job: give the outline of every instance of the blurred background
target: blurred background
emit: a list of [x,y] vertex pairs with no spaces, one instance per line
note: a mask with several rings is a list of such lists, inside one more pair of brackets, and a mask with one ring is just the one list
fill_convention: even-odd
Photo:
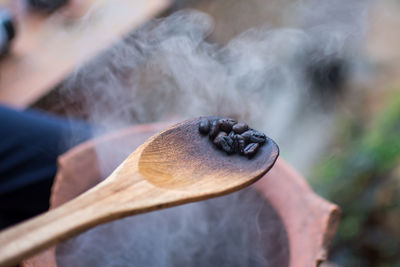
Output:
[[85,120],[96,126],[97,135],[136,124],[214,114],[234,117],[248,121],[275,139],[281,147],[282,157],[302,173],[317,193],[340,206],[343,212],[340,227],[328,255],[332,266],[400,266],[400,0],[366,1],[353,0],[327,1],[263,0],[215,0],[93,1],[85,0],[55,1],[1,1],[4,32],[0,64],[0,103],[19,110],[33,108],[72,119]]

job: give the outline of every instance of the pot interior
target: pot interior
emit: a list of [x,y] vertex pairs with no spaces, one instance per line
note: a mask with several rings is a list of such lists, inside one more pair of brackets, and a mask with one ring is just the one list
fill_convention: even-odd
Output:
[[264,266],[289,266],[289,245],[287,233],[279,216],[275,210],[265,198],[253,188],[248,188],[226,196],[126,218],[99,226],[58,246],[56,250],[56,261],[58,267],[77,266],[198,266]]
[[[57,246],[56,251],[56,261],[58,267],[71,266],[217,266],[289,266],[289,247],[288,236],[284,225],[277,212],[264,196],[252,187],[246,189],[226,196],[126,218],[101,225],[90,230]],[[137,146],[145,141],[150,135],[165,127],[158,126],[141,129],[133,135],[120,133],[114,138],[108,138],[107,141],[95,142],[93,153],[82,155],[82,150],[71,157],[73,161],[63,162],[61,171],[74,170],[65,177],[57,177],[60,181],[64,180],[63,187],[53,191],[53,193],[69,190],[76,192],[84,191],[79,185],[69,189],[65,182],[79,176],[79,171],[84,169],[92,172],[85,177],[90,177],[91,182],[86,184],[85,191],[109,175]],[[79,159],[80,165],[75,165]]]

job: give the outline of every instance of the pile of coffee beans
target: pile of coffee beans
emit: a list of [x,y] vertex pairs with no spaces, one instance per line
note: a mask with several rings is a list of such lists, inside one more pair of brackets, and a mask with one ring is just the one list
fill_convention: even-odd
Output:
[[253,129],[249,128],[247,124],[239,122],[230,118],[211,119],[202,118],[199,124],[199,132],[204,135],[208,135],[216,147],[223,150],[228,154],[238,153],[245,156],[250,157],[254,156],[258,150],[266,141],[266,135]]

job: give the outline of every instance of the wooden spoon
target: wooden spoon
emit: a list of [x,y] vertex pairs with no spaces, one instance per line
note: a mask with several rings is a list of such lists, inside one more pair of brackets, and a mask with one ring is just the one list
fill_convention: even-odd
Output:
[[218,196],[238,190],[253,183],[265,174],[274,164],[279,154],[279,150],[275,142],[268,138],[266,142],[252,159],[237,155],[228,155],[224,152],[216,149],[207,136],[200,135],[198,131],[199,118],[183,122],[155,135],[138,148],[105,180],[93,188],[69,202],[51,211],[45,213],[0,233],[0,266],[9,266],[15,264],[41,250],[45,249],[81,232],[99,224],[127,216],[151,211]]

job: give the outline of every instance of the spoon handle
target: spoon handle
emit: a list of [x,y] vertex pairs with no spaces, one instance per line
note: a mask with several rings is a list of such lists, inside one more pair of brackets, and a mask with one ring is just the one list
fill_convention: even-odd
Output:
[[[7,230],[0,232],[0,266],[12,266],[19,263],[22,260],[42,250],[52,246],[70,237],[99,224],[132,214],[142,213],[157,208],[153,206],[159,203],[145,202],[149,192],[158,191],[148,183],[140,182],[128,186],[129,190],[124,190],[123,185],[114,182],[110,183],[107,180],[107,183],[103,183],[74,199],[59,207],[20,224]],[[123,191],[129,191],[129,197],[127,193]]]

